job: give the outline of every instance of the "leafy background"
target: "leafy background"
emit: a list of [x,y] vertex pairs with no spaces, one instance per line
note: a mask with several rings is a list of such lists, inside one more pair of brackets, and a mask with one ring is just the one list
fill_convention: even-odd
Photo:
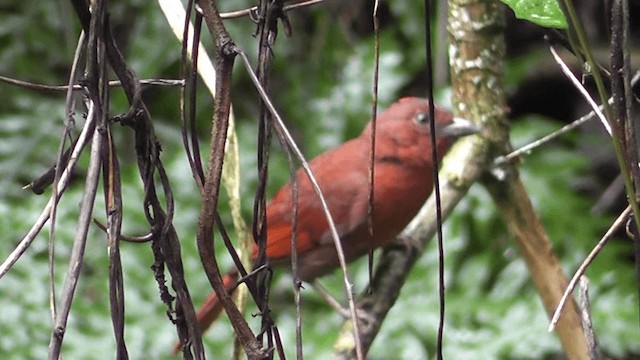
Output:
[[[484,189],[475,184],[445,226],[447,302],[444,356],[454,359],[477,358],[526,359],[555,358],[561,351],[558,339],[546,331],[547,319],[524,265]],[[359,6],[370,6],[366,1],[334,2],[290,13],[294,34],[288,39],[281,32],[274,47],[273,85],[276,101],[308,158],[357,134],[369,118],[373,45],[369,12]],[[567,273],[572,273],[611,223],[625,198],[614,198],[605,210],[591,211],[616,173],[609,144],[595,123],[525,155],[521,168],[523,179]],[[0,199],[0,258],[5,259],[29,228],[48,199],[35,195],[20,189],[54,162],[62,126],[64,97],[63,93],[39,93],[3,84],[0,106]],[[546,134],[580,115],[585,107],[550,62],[538,27],[517,19],[506,9],[508,20],[507,88],[512,110],[512,139],[516,148]],[[67,2],[6,1],[0,7],[0,75],[47,84],[65,84],[79,27]],[[48,307],[48,232],[44,231],[10,273],[0,280],[0,358],[45,358],[51,329]],[[640,358],[638,299],[633,276],[632,244],[621,234],[608,245],[588,271],[594,328],[602,348],[612,359]],[[180,140],[177,88],[149,88],[142,94],[153,116],[176,200],[175,224],[181,239],[189,285],[196,304],[203,300],[210,289],[199,262],[194,240],[200,203]],[[369,354],[372,359],[417,359],[433,357],[438,315],[436,244],[431,244],[419,261]],[[126,339],[131,358],[171,358],[169,351],[177,336],[165,314],[151,270],[152,258],[149,246],[123,243],[122,248],[126,304]],[[115,356],[108,302],[106,241],[98,228],[92,228],[81,279],[62,350],[68,358],[101,358]],[[380,100],[383,108],[401,95],[424,95],[424,78],[421,0],[387,2],[382,5]],[[130,0],[110,3],[111,19],[127,60],[141,78],[178,78],[180,49],[155,2]],[[237,114],[245,217],[248,221],[256,182],[256,95],[240,65],[235,74],[234,103]],[[303,303],[305,355],[310,358],[327,358],[342,320],[310,289],[303,290]],[[135,164],[130,130],[115,126],[123,177],[126,234],[143,234],[147,231],[141,205],[142,191]],[[82,186],[84,159],[77,181],[61,202],[56,239],[56,283],[60,288],[73,236]],[[294,350],[294,319],[290,276],[283,274],[274,280],[272,305],[287,349]],[[206,345],[211,357],[228,356],[232,337],[228,321],[222,319],[206,335]],[[235,41],[255,60],[254,25],[246,18],[226,22]],[[287,181],[289,172],[283,156],[276,150],[270,169],[270,194]],[[208,136],[212,102],[204,90],[198,97],[199,130],[204,141]],[[358,292],[367,285],[366,264],[361,261],[350,267]],[[438,22],[435,38],[442,66],[445,52],[443,24]],[[442,103],[448,103],[445,69],[435,76],[440,82],[437,95]],[[580,14],[599,29],[604,20],[601,13],[585,10]],[[321,279],[334,294],[342,294],[339,275]],[[112,113],[127,110],[122,94],[114,89]],[[220,4],[230,11],[250,5],[247,0]],[[596,31],[593,37],[595,45],[606,40],[606,33]],[[103,203],[96,204],[98,219],[103,215]]]

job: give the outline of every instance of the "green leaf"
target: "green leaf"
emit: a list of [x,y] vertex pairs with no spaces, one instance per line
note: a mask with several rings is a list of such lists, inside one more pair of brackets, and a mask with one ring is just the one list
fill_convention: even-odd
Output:
[[517,18],[527,20],[541,26],[545,27],[565,29],[568,27],[566,19],[559,6],[557,0],[501,0],[513,10]]

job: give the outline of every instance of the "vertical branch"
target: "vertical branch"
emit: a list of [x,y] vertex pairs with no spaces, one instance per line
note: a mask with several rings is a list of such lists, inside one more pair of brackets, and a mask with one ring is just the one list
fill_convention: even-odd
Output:
[[[271,126],[270,115],[266,109],[265,102],[260,98],[259,104],[257,164],[258,168],[258,186],[255,197],[252,229],[253,237],[259,246],[255,266],[262,266],[266,261],[267,224],[266,219],[266,190],[268,175],[268,162],[270,150],[271,134]],[[257,10],[258,18],[256,34],[259,38],[258,51],[258,64],[257,75],[259,82],[270,96],[270,66],[273,55],[271,47],[275,41],[277,33],[277,18],[274,18],[271,8],[278,5],[279,0],[259,0]],[[256,287],[258,291],[257,304],[262,313],[262,329],[267,335],[267,347],[273,347],[271,326],[266,321],[269,310],[268,303],[269,284],[271,277],[268,272],[267,274],[256,278]],[[260,341],[263,335],[259,335]]]
[[[258,177],[258,187],[254,204],[253,236],[258,245],[258,253],[256,265],[259,266],[263,264],[265,260],[266,238],[266,221],[265,217],[266,205],[265,195],[268,170],[268,161],[271,136],[271,127],[267,117],[269,116],[266,111],[264,101],[260,99],[260,110],[258,122],[258,150],[257,155]],[[271,49],[268,40],[269,29],[266,27],[267,9],[269,1],[265,0],[260,0],[258,8],[259,19],[257,32],[260,37],[259,44],[259,63],[257,73],[258,81],[265,89],[268,95],[268,78],[271,53]]]
[[[630,82],[631,78],[628,41],[629,35],[629,21],[628,2],[624,0],[614,0],[611,4],[611,48],[610,52],[611,80],[613,122],[623,131],[617,133],[622,135],[622,146],[626,163],[629,167],[630,183],[633,189],[633,196],[628,197],[630,202],[636,204],[640,201],[637,191],[640,187],[640,169],[638,165],[639,158],[637,140],[640,127],[630,114],[633,106],[633,96]],[[636,280],[638,289],[640,293],[640,232],[637,226],[632,227],[634,245]]]
[[98,185],[100,165],[101,161],[100,156],[101,137],[98,131],[94,131],[91,149],[91,156],[84,189],[83,198],[80,207],[80,216],[78,220],[78,224],[69,260],[69,267],[67,271],[56,318],[49,346],[49,359],[58,359],[60,356],[60,352],[64,335],[66,331],[67,322],[76,288],[78,282],[83,261],[84,252],[86,245],[88,229],[90,224]]
[[584,276],[580,276],[580,289],[579,294],[581,315],[582,319],[582,326],[586,336],[589,349],[589,356],[590,360],[601,360],[602,356],[597,344],[592,326],[590,305],[588,288],[589,280]]
[[120,170],[110,125],[109,123],[103,135],[103,166],[104,192],[107,217],[107,249],[109,260],[109,287],[111,315],[116,341],[117,353],[117,359],[129,359],[124,339],[124,327],[125,319],[123,275],[119,248],[122,222],[122,200]]
[[[377,125],[378,88],[379,84],[380,40],[380,31],[378,11],[379,5],[379,0],[375,0],[372,16],[374,33],[374,67],[373,72],[372,101],[372,107],[371,134],[369,143],[370,147],[369,159],[368,184],[369,187],[367,209],[367,224],[369,233],[373,239],[374,229],[373,217],[374,207],[374,190],[375,168],[374,169],[375,156]],[[374,261],[373,254],[374,248],[370,245],[368,256],[368,264],[369,280],[373,279],[373,267]]]
[[[201,25],[202,23],[202,15],[196,11],[195,15],[196,25],[192,27],[190,21],[190,16],[193,6],[193,0],[188,1],[187,9],[184,13],[184,26],[182,36],[181,76],[185,81],[185,86],[180,89],[181,125],[181,130],[184,146],[188,161],[195,181],[202,194],[203,191],[204,171],[203,172],[198,138],[196,128],[196,109],[197,77],[199,58]],[[174,11],[183,10],[180,6],[178,9],[171,9]],[[194,31],[193,38],[190,35],[190,30]],[[191,49],[189,52],[188,47],[191,42]],[[166,15],[169,9],[165,9]]]
[[[78,75],[78,66],[85,43],[85,34],[84,31],[80,34],[74,55],[66,94],[65,105],[65,124],[58,152],[58,158],[56,162],[53,182],[51,199],[56,199],[59,197],[58,188],[59,183],[67,163],[73,147],[73,142],[67,151],[64,150],[65,144],[75,124],[75,120],[73,116],[73,110],[76,104],[74,100],[72,87],[75,82]],[[51,218],[49,240],[49,302],[52,321],[55,322],[56,314],[55,268],[55,231],[57,208],[57,200],[51,208]]]
[[[97,112],[98,120],[96,131],[101,139],[99,147],[103,178],[103,185],[107,218],[107,250],[109,261],[109,293],[110,311],[116,342],[116,351],[117,359],[122,360],[128,359],[128,354],[124,338],[125,321],[124,316],[125,310],[123,280],[119,243],[122,221],[122,200],[119,165],[112,136],[111,125],[108,120],[109,98],[109,90],[107,74],[108,65],[104,35],[107,27],[105,6],[103,14],[97,13],[104,18],[100,23],[100,29],[95,29],[99,35],[98,62],[97,92],[101,111]],[[90,95],[93,88],[89,87]]]
[[[272,133],[272,123],[273,119],[265,100],[261,96],[258,129],[258,159],[259,183],[254,202],[254,210],[253,233],[258,245],[258,254],[255,266],[262,266],[266,260],[267,227],[266,212],[266,190],[268,175],[268,163]],[[272,47],[275,43],[278,32],[278,20],[282,19],[286,35],[290,35],[290,31],[288,19],[283,11],[283,0],[260,0],[258,7],[258,24],[257,33],[259,39],[257,79],[265,97],[270,97],[270,69],[273,56]],[[291,247],[291,266],[293,277],[294,300],[296,309],[296,352],[299,359],[303,357],[302,346],[302,329],[300,307],[300,286],[301,282],[298,275],[297,240],[297,209],[298,193],[294,167],[291,154],[287,152],[287,159],[291,173],[292,183],[292,205],[291,222],[292,226]],[[268,302],[269,285],[271,277],[269,273],[264,276],[258,276],[256,287],[260,293],[257,304],[262,313],[262,331],[267,334],[267,347],[274,347],[282,354],[284,350],[279,340],[278,330],[275,326],[271,317]],[[286,141],[282,133],[278,132],[278,138],[283,147],[287,150]]]
[[[430,121],[430,139],[432,151],[433,174],[423,174],[426,176],[432,176],[433,180],[436,218],[438,254],[438,282],[439,304],[439,319],[436,343],[436,359],[442,360],[442,353],[444,329],[445,317],[445,270],[444,263],[445,259],[444,248],[444,244],[442,232],[442,210],[440,188],[440,182],[438,173],[439,165],[436,141],[436,134],[435,121]],[[429,102],[429,115],[431,119],[435,119],[433,63],[432,46],[431,41],[432,37],[431,30],[431,1],[425,0],[423,5],[425,14],[424,18],[425,24],[425,49],[426,75],[427,79],[426,83]]]
[[[61,348],[66,329],[68,318],[84,259],[84,251],[86,246],[88,230],[90,225],[99,181],[100,167],[102,162],[101,153],[103,140],[101,134],[105,129],[108,104],[103,102],[107,97],[100,85],[106,83],[106,70],[104,32],[104,22],[106,13],[104,1],[99,0],[92,4],[94,15],[91,20],[87,49],[87,73],[90,107],[94,108],[97,125],[94,131],[89,166],[85,183],[85,187],[80,207],[80,214],[72,248],[60,302],[60,308],[56,316],[49,346],[49,359],[56,359],[60,357]],[[86,121],[94,121],[92,118]]]
[[302,282],[299,276],[298,266],[297,239],[297,232],[298,226],[297,222],[298,216],[298,198],[299,194],[298,189],[298,184],[295,170],[293,166],[293,160],[290,152],[286,152],[290,170],[291,186],[292,191],[291,234],[291,267],[293,271],[293,280],[294,300],[296,316],[296,358],[299,360],[303,360],[302,329],[301,294],[300,290],[302,286]]
[[242,345],[249,358],[262,358],[266,355],[260,346],[251,330],[230,296],[224,288],[215,256],[213,241],[213,226],[218,198],[230,108],[230,94],[232,70],[236,49],[223,24],[218,11],[212,1],[200,1],[205,21],[214,40],[216,51],[215,55],[216,81],[216,93],[210,151],[207,170],[205,174],[203,201],[197,234],[197,240],[200,256],[208,279],[219,298],[227,313]]
[[97,13],[104,18],[100,23],[100,29],[97,29],[99,35],[98,64],[97,92],[101,111],[97,112],[98,120],[96,131],[101,139],[99,146],[103,177],[103,182],[107,221],[107,251],[109,259],[109,294],[110,310],[116,342],[116,351],[117,359],[122,360],[129,359],[124,338],[125,321],[124,316],[125,308],[124,299],[123,276],[120,256],[119,241],[121,233],[122,217],[122,200],[119,165],[112,137],[111,126],[108,120],[109,98],[109,90],[107,74],[108,65],[104,35],[107,27],[105,6],[103,14]]

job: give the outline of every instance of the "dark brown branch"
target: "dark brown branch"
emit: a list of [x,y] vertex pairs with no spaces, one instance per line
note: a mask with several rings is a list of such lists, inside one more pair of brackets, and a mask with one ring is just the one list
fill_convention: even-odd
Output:
[[236,51],[235,45],[228,34],[217,9],[211,0],[199,2],[202,9],[205,21],[214,40],[215,48],[216,92],[210,152],[207,169],[205,175],[203,199],[197,234],[197,241],[199,253],[208,279],[221,302],[247,355],[251,359],[265,358],[268,354],[261,347],[242,315],[222,284],[222,280],[215,256],[213,238],[213,224],[217,206],[228,123],[231,103],[230,96],[232,69]]
[[124,301],[124,284],[120,254],[120,244],[122,221],[122,203],[121,180],[119,163],[116,154],[116,149],[112,137],[110,124],[103,134],[103,176],[104,191],[108,228],[107,234],[109,265],[109,286],[111,315],[116,341],[116,355],[118,359],[128,359],[128,354],[124,339],[125,320],[124,315],[125,308]]
[[[258,252],[255,265],[260,266],[266,263],[267,228],[266,215],[266,191],[268,175],[268,163],[272,134],[271,116],[264,100],[259,98],[257,163],[258,171],[258,186],[254,200],[252,230],[254,240],[257,242]],[[258,81],[267,94],[270,94],[270,69],[273,56],[272,47],[277,38],[279,17],[283,14],[282,9],[282,1],[261,0],[258,4],[257,15],[258,57],[258,68],[257,73]],[[256,284],[259,300],[257,304],[263,314],[269,315],[268,296],[271,276],[258,276]],[[274,324],[270,316],[263,316],[261,327],[266,334],[267,346],[274,347]],[[281,348],[276,345],[277,351],[282,352]],[[296,275],[296,269],[293,269],[294,279]],[[263,340],[260,334],[258,340]]]
[[[185,20],[182,38],[182,55],[181,53],[182,64],[181,75],[185,80],[186,86],[181,89],[180,103],[181,109],[181,130],[185,151],[189,162],[193,177],[201,193],[204,194],[204,172],[200,152],[199,141],[197,131],[196,106],[197,82],[197,77],[200,39],[202,24],[202,16],[199,12],[195,12],[195,16],[194,33],[192,43],[190,67],[187,58],[188,53],[187,49],[189,36],[190,21],[188,16]],[[189,1],[186,13],[190,15],[193,5],[193,1]]]
[[[611,44],[610,57],[611,75],[612,109],[615,124],[623,131],[617,132],[622,134],[622,146],[626,163],[620,166],[627,166],[633,189],[633,196],[629,196],[629,201],[637,203],[640,199],[638,192],[640,185],[640,168],[638,164],[640,150],[637,146],[640,135],[640,127],[633,118],[631,112],[634,105],[631,82],[630,84],[631,74],[629,47],[629,17],[628,2],[624,0],[613,0],[611,4]],[[635,225],[632,229],[634,234],[635,272],[637,288],[640,293],[640,230]]]

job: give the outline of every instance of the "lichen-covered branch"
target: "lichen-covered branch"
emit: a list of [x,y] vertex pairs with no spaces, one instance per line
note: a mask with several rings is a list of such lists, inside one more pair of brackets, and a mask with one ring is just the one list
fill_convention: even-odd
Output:
[[[489,151],[495,158],[511,151],[505,115],[506,111],[503,80],[503,63],[505,48],[503,36],[504,24],[502,4],[495,1],[454,1],[449,2],[450,61],[452,70],[453,92],[456,115],[481,122],[485,129],[485,134]],[[511,163],[501,163],[492,168],[482,180],[493,198],[504,220],[515,239],[548,314],[552,313],[558,303],[567,284],[567,280],[553,251],[552,246],[533,207],[515,166]],[[588,349],[575,302],[572,301],[567,307],[556,329],[568,357],[572,359],[588,359]]]

